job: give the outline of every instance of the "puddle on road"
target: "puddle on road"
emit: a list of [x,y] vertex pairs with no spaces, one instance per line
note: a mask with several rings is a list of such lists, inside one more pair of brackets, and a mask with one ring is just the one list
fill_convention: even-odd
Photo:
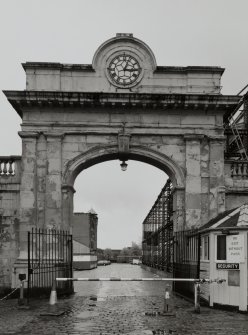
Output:
[[78,313],[76,316],[76,318],[84,319],[91,318],[95,317],[99,315],[99,313],[92,311],[85,311]]
[[98,302],[104,301],[107,299],[104,297],[91,296],[89,299],[89,300],[94,301],[100,301]]

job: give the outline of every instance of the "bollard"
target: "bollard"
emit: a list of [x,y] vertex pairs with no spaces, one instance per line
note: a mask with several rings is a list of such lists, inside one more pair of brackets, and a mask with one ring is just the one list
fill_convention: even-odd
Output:
[[200,286],[199,282],[196,282],[194,285],[194,297],[195,307],[195,311],[196,313],[200,313]]
[[49,304],[51,305],[55,305],[57,303],[57,299],[56,284],[56,280],[54,280],[53,283],[50,296]]
[[24,280],[22,280],[20,284],[20,296],[18,300],[18,305],[20,306],[25,305],[24,294]]
[[26,299],[24,299],[24,283],[26,278],[26,274],[19,274],[20,286],[20,295],[18,301],[18,305],[21,306],[26,305],[27,303]]
[[167,285],[166,286],[164,300],[164,308],[163,313],[168,313],[169,311],[169,304],[170,296],[169,287],[171,286]]

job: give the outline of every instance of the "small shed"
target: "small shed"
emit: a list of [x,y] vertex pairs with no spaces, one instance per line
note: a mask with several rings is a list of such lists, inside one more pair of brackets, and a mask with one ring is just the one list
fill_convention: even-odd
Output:
[[226,280],[221,284],[213,283],[209,285],[202,285],[202,298],[208,301],[210,306],[232,306],[237,308],[241,311],[247,311],[248,292],[247,283],[248,279],[247,272],[247,255],[248,251],[247,244],[248,220],[248,203],[236,208],[225,212],[219,215],[210,221],[201,228],[200,267],[201,278],[220,279]]

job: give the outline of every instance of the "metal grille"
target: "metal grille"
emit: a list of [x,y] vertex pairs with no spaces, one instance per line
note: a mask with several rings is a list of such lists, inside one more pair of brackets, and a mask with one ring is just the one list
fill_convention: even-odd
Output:
[[[188,230],[184,231],[174,232],[174,251],[173,278],[191,278],[198,279],[200,274],[200,235],[198,230]],[[187,296],[191,296],[194,292],[194,288],[192,282],[174,282],[174,290],[177,292]]]
[[[72,268],[72,235],[65,231],[48,230],[40,229],[32,229],[28,234],[28,296],[29,298],[35,295],[38,295],[50,293],[52,284],[56,277],[73,277]],[[70,293],[73,291],[73,287],[72,283],[66,282],[60,282],[57,287],[58,293]]]
[[168,272],[172,272],[173,258],[173,232],[172,209],[172,198],[171,193],[172,185],[170,180],[168,180],[158,197],[143,223],[143,241],[142,245],[143,251],[143,264]]

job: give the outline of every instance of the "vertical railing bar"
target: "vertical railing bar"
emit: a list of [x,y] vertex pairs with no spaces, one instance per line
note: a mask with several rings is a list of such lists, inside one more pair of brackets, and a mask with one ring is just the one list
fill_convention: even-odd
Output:
[[30,278],[31,272],[30,257],[30,231],[28,231],[28,278],[27,293],[27,301],[29,304],[30,294]]
[[[70,235],[70,276],[72,279],[73,275],[73,237],[74,236]],[[71,282],[71,290],[73,286],[73,282]]]
[[50,229],[48,230],[49,234],[49,239],[48,241],[49,245],[48,243],[49,249],[49,258],[48,262],[49,272],[49,286],[52,286],[51,275],[51,268],[50,264],[51,256],[50,251],[51,253],[51,231]]
[[57,258],[57,249],[56,251],[57,245],[57,238],[56,229],[54,232],[54,280],[56,277],[56,272],[57,260],[56,256]]
[[38,265],[39,263],[39,267],[38,270],[39,268],[38,283],[38,287],[41,287],[41,270],[40,255],[41,254],[40,250],[41,252],[40,247],[40,229],[39,227],[38,234],[39,238],[39,242],[38,246],[39,244],[39,250],[38,248],[39,252],[39,260]]
[[47,237],[48,239],[47,233],[47,229],[44,229],[44,241],[45,245],[44,246],[45,252],[45,256],[44,263],[45,261],[44,276],[45,281],[44,285],[47,289],[48,286],[48,271],[49,271],[48,267],[48,263],[47,246]]
[[53,274],[54,268],[54,249],[53,245],[54,237],[54,231],[52,228],[52,237],[51,235],[52,239],[52,242],[50,247],[52,250],[52,256],[51,265],[52,281],[54,280]]
[[[34,246],[35,248],[34,243],[34,231],[32,227],[32,239],[31,237],[32,243],[32,268],[34,271]],[[34,272],[31,277],[31,291],[33,288],[34,276]]]
[[201,235],[202,234],[198,233],[198,253],[197,257],[198,255],[197,260],[197,276],[200,280],[200,245]]

